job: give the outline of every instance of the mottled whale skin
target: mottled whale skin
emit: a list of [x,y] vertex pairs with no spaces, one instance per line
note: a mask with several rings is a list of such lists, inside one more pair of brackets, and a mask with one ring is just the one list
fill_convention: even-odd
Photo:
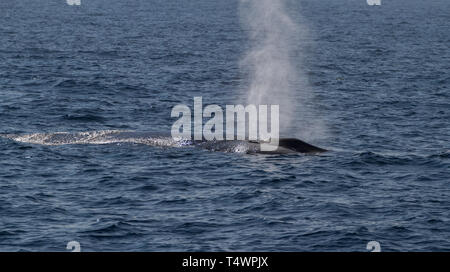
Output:
[[124,143],[145,144],[143,145],[166,147],[187,147],[191,146],[213,151],[254,154],[284,154],[301,153],[312,154],[325,152],[326,150],[312,145],[295,138],[283,138],[279,139],[277,148],[273,151],[265,151],[261,150],[261,142],[257,141],[239,140],[215,140],[211,141],[201,140],[193,140],[180,138],[178,139],[156,133],[108,130],[110,131],[96,131],[72,133],[63,132],[49,133],[19,134],[2,134],[1,136],[19,142],[34,144],[49,145],[86,144],[103,144]]

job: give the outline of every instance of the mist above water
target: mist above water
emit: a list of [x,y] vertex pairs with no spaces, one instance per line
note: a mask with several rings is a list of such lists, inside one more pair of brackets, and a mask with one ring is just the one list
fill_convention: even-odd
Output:
[[[294,21],[288,13],[285,0],[240,0],[240,12],[241,24],[249,36],[250,46],[241,63],[243,69],[249,76],[249,85],[246,93],[247,104],[264,105],[280,105],[280,134],[311,139],[324,135],[322,121],[313,119],[312,109],[308,107],[311,96],[311,89],[301,68],[303,43],[308,37],[307,27],[303,25],[298,20]],[[296,19],[301,19],[301,15],[296,12]]]

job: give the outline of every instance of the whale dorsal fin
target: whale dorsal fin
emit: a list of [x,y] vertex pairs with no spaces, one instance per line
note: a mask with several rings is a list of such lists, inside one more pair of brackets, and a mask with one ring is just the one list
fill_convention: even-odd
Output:
[[299,152],[304,153],[324,152],[327,150],[312,145],[295,138],[281,138],[279,141],[279,146],[285,148]]

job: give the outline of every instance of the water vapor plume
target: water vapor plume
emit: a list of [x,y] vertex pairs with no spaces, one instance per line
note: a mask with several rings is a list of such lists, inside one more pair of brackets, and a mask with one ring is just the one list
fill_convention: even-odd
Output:
[[[258,105],[280,105],[280,133],[307,138],[317,137],[317,132],[323,130],[316,119],[313,126],[307,121],[311,116],[311,111],[307,107],[311,97],[311,91],[305,75],[300,71],[302,58],[302,42],[307,39],[309,33],[304,26],[300,24],[300,20],[293,20],[287,10],[286,0],[240,0],[240,12],[241,24],[249,36],[250,46],[241,64],[243,69],[249,76],[249,85],[246,94],[247,103]],[[295,13],[296,19],[301,19],[300,14]],[[295,4],[300,5],[296,0]]]

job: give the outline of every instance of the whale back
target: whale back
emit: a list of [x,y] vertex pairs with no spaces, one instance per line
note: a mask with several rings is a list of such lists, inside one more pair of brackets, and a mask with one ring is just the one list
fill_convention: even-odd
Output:
[[307,143],[295,138],[282,138],[280,139],[279,140],[279,147],[280,147],[292,150],[297,152],[304,153],[311,153],[326,152],[327,150],[317,147]]

